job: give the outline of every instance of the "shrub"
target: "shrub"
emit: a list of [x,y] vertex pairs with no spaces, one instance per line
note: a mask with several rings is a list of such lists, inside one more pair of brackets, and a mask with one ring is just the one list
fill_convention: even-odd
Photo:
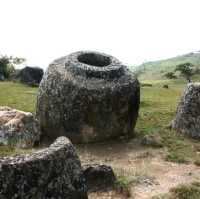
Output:
[[164,76],[169,79],[176,79],[178,77],[173,73],[175,72],[169,72],[164,75]]
[[17,65],[22,63],[26,60],[22,58],[12,57],[11,57],[0,55],[0,75],[3,75],[4,78],[9,78],[11,73],[13,73],[15,70],[15,65]]

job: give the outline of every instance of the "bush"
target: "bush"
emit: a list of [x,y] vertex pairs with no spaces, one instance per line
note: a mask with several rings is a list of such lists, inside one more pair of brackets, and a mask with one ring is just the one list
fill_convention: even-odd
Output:
[[6,78],[6,79],[10,77],[11,74],[15,71],[15,67],[14,66],[22,63],[26,60],[22,58],[13,57],[3,56],[1,54],[0,59],[0,75],[4,77],[2,78]]
[[169,79],[176,79],[178,77],[173,73],[175,72],[169,72],[164,75],[164,76]]

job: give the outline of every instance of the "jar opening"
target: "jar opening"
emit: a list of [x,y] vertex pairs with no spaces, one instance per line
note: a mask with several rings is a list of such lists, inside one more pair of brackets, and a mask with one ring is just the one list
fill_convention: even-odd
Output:
[[100,54],[94,53],[86,53],[82,54],[78,56],[78,60],[80,63],[84,63],[85,64],[94,66],[99,67],[103,67],[107,66],[111,64],[111,59],[108,57]]

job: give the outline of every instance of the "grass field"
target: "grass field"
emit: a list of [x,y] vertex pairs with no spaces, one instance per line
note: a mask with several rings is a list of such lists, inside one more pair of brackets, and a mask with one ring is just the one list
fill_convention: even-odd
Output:
[[[164,146],[167,147],[169,153],[166,159],[170,161],[181,162],[186,162],[191,161],[200,164],[200,158],[198,154],[198,150],[200,150],[200,145],[197,141],[191,140],[175,133],[175,132],[168,129],[166,127],[171,121],[175,114],[176,108],[182,92],[185,86],[184,82],[177,81],[173,82],[161,81],[156,81],[152,82],[153,86],[151,87],[145,87],[141,88],[141,103],[140,112],[138,120],[136,127],[137,135],[139,137],[149,134],[157,135],[161,137]],[[0,106],[9,106],[18,109],[35,113],[35,108],[37,92],[37,88],[29,87],[18,83],[6,82],[0,82]],[[167,84],[169,85],[169,89],[162,88],[163,84]]]
[[9,82],[0,82],[0,106],[10,106],[10,107],[25,111],[30,112],[35,112],[35,106],[36,102],[37,90],[38,88],[33,87],[29,87],[22,84]]
[[[155,81],[148,81],[144,83],[151,83],[153,87],[141,87],[141,103],[139,116],[136,127],[136,140],[148,135],[152,135],[155,137],[159,137],[165,150],[167,151],[165,158],[166,162],[171,162],[189,164],[194,164],[200,167],[200,142],[188,138],[178,134],[167,127],[174,117],[175,115],[176,109],[182,93],[186,85],[184,81],[177,80],[175,81]],[[35,114],[35,109],[37,93],[38,88],[29,87],[18,83],[6,82],[0,82],[0,106],[8,106],[25,111],[29,111]],[[198,188],[184,185],[173,189],[171,193],[174,197],[168,196],[159,196],[154,198],[177,199],[183,199],[183,195],[185,196],[190,195],[184,199],[196,199],[200,197],[200,193],[195,191],[200,189]],[[0,156],[11,155],[15,155],[21,153],[29,153],[30,150],[9,149],[8,147],[4,147],[0,146]],[[134,146],[135,138],[123,146],[130,147]],[[97,159],[101,158],[100,155],[102,149],[100,145],[99,149],[95,148],[95,151],[98,151],[98,155]],[[78,147],[80,159],[84,162],[84,155],[82,156]],[[123,184],[129,179],[125,176],[120,184]],[[164,84],[168,84],[169,89],[162,88]],[[113,145],[109,143],[109,147]]]
[[184,89],[186,85],[180,82],[173,81],[169,82],[164,81],[164,84],[168,83],[169,89],[162,88],[163,82],[161,81],[153,85],[153,87],[146,87],[142,88],[141,97],[141,101],[140,114],[136,128],[139,136],[147,134],[154,134],[160,136],[165,147],[167,147],[169,154],[167,157],[167,160],[181,163],[193,161],[197,164],[200,160],[200,158],[198,154],[198,150],[200,150],[200,142],[190,139],[178,134],[172,130],[169,130],[167,127],[170,123],[175,115],[176,109],[181,96]]

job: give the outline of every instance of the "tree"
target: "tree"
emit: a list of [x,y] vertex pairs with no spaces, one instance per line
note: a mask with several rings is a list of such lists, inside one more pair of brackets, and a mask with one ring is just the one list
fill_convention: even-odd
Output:
[[173,73],[175,72],[167,72],[169,73],[165,73],[164,76],[169,79],[176,79],[178,77]]
[[185,62],[187,63],[180,64],[176,66],[175,70],[176,71],[174,72],[179,71],[182,76],[185,77],[188,82],[191,82],[191,77],[192,77],[194,73],[193,68],[194,67],[193,64],[189,63],[190,62]]
[[9,60],[6,56],[2,56],[0,59],[0,75],[4,75],[2,76],[6,78],[8,77],[8,68]]
[[15,66],[20,64],[24,62],[26,60],[23,58],[14,57],[10,56],[11,57],[0,55],[0,75],[3,75],[4,78],[9,78],[10,75],[13,71],[14,73],[15,67]]

